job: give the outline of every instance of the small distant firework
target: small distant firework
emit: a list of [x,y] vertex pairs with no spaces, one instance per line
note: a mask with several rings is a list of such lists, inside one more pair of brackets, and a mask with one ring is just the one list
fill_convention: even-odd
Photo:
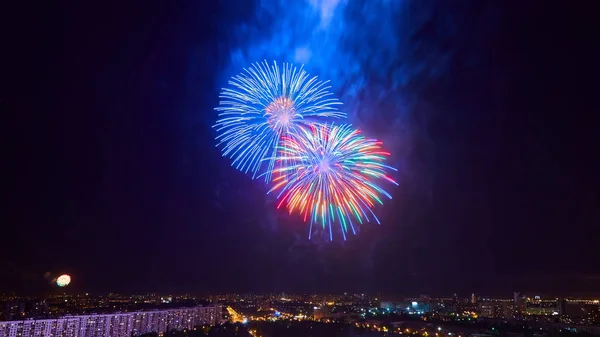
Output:
[[274,62],[272,67],[266,61],[253,65],[229,81],[231,88],[222,88],[219,107],[215,108],[219,113],[219,119],[214,126],[217,131],[218,146],[222,146],[223,156],[230,157],[233,161],[233,166],[246,173],[251,172],[253,179],[263,174],[266,180],[270,180],[274,164],[274,159],[282,137],[288,137],[298,126],[324,122],[320,119],[331,117],[335,118],[346,117],[345,113],[338,111],[335,106],[342,104],[329,91],[328,81],[321,81],[316,77],[310,77],[302,68],[298,69],[292,65],[284,63],[281,68]]
[[65,273],[57,278],[56,283],[59,287],[65,287],[69,285],[71,281],[71,277]]
[[[333,239],[332,224],[339,223],[344,240],[349,229],[356,234],[355,223],[369,222],[371,218],[380,223],[373,211],[374,204],[382,204],[382,195],[391,199],[391,195],[376,184],[376,180],[385,180],[396,185],[395,181],[387,175],[386,170],[396,170],[384,164],[385,158],[390,155],[381,149],[381,142],[363,137],[360,132],[348,125],[337,126],[329,125],[312,125],[308,127],[299,127],[293,135],[285,136],[277,157],[278,162],[273,172],[275,185],[270,192],[279,191],[279,208],[285,204],[291,214],[298,213],[302,215],[305,221],[310,221],[309,240],[312,234],[312,225],[317,224],[328,230],[330,240]],[[285,161],[284,165],[279,163]]]

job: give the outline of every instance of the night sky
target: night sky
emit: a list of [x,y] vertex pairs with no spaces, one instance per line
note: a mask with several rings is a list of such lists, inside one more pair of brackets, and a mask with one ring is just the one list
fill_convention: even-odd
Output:
[[[349,90],[349,76],[332,72],[346,66],[314,51],[306,67],[327,76],[350,109],[355,101],[380,108],[351,114],[365,130],[389,142],[401,185],[393,190],[394,199],[377,210],[383,225],[368,225],[346,242],[307,239],[307,226],[276,209],[272,199],[265,197],[265,185],[233,169],[215,146],[213,126],[219,91],[228,77],[244,67],[231,56],[237,47],[250,62],[261,61],[258,39],[278,31],[260,13],[257,2],[187,1],[102,2],[96,8],[87,2],[22,4],[3,12],[9,36],[2,49],[0,107],[4,143],[2,225],[0,237],[0,291],[16,291],[24,294],[56,291],[42,275],[69,273],[74,278],[70,291],[111,292],[220,292],[233,291],[384,292],[402,294],[476,293],[509,296],[514,291],[563,294],[600,293],[600,231],[600,189],[597,130],[598,95],[592,27],[592,11],[556,6],[549,1],[419,1],[429,15],[419,23],[396,24],[387,29],[390,36],[408,37],[383,60],[383,44],[351,46],[358,38],[351,30],[353,22],[364,19],[371,9],[348,5],[341,48],[359,65],[363,86]],[[375,105],[373,97],[384,90],[387,96]],[[404,75],[384,77],[397,69],[405,69]]]

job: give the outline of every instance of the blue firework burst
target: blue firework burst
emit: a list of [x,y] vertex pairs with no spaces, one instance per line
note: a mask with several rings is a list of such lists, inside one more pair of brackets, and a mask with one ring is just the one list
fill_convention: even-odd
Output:
[[323,123],[328,118],[343,118],[347,115],[336,108],[341,104],[330,91],[329,81],[320,81],[317,77],[311,77],[302,67],[298,68],[285,63],[280,68],[275,61],[271,66],[265,61],[251,65],[241,73],[231,78],[229,82],[230,87],[222,89],[219,106],[215,110],[219,112],[219,118],[214,127],[217,132],[218,146],[222,147],[222,155],[232,159],[234,167],[246,173],[251,173],[253,178],[264,176],[266,180],[270,180],[275,161],[277,149],[285,136],[294,132],[298,126]]

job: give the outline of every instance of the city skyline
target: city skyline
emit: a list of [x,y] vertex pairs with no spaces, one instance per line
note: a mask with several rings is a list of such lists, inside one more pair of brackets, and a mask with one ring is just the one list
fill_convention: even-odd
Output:
[[153,296],[158,298],[163,297],[170,297],[196,299],[208,299],[219,298],[219,296],[236,296],[242,298],[246,296],[271,296],[275,297],[288,296],[347,296],[351,297],[356,296],[365,296],[375,298],[389,297],[398,298],[418,298],[424,296],[437,299],[457,297],[463,299],[468,300],[473,296],[480,298],[513,299],[515,293],[530,298],[540,297],[543,298],[561,298],[584,299],[600,299],[600,293],[575,294],[561,293],[525,292],[510,292],[497,294],[468,292],[460,293],[456,292],[443,294],[422,292],[418,293],[386,292],[289,292],[285,291],[275,292],[237,292],[233,291],[223,292],[162,292],[152,291],[150,292],[135,292],[131,293],[117,292],[53,292],[33,294],[34,293],[0,292],[0,300],[4,298],[39,298],[70,297],[101,297],[122,296],[133,299],[138,297]]
[[[36,300],[0,297],[0,337],[50,337],[54,336],[123,337],[151,334],[162,336],[169,334],[196,334],[205,335],[215,328],[219,331],[231,327],[237,333],[240,328],[249,329],[251,335],[261,335],[260,331],[275,329],[282,323],[289,329],[291,325],[302,329],[325,328],[357,329],[386,334],[417,334],[427,337],[432,334],[476,336],[492,333],[509,333],[524,337],[532,331],[544,334],[574,334],[583,333],[600,334],[600,299],[543,298],[514,292],[512,298],[491,298],[479,297],[475,294],[465,297],[454,294],[450,297],[438,298],[423,294],[416,297],[395,298],[362,294],[268,294],[263,295],[241,294],[228,294],[207,297],[209,305],[198,305],[199,299],[191,296],[129,295],[111,294],[107,296],[75,295],[57,295],[40,301]],[[148,304],[143,311],[133,304]],[[172,305],[168,310],[163,306]]]

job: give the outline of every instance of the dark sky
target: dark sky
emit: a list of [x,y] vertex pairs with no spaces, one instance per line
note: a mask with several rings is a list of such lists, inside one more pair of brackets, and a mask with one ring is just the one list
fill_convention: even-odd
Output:
[[403,294],[485,293],[509,296],[512,291],[559,293],[600,293],[600,255],[597,242],[600,235],[600,195],[597,129],[597,83],[590,16],[582,9],[555,7],[548,2],[506,1],[498,31],[481,45],[470,45],[469,37],[454,42],[478,50],[479,62],[468,68],[454,66],[439,80],[424,84],[412,117],[429,140],[418,140],[403,170],[432,183],[406,182],[394,191],[394,199],[382,212],[383,226],[371,225],[346,243],[307,242],[305,225],[275,211],[264,195],[264,187],[231,168],[216,148],[211,128],[225,61],[220,43],[232,21],[244,20],[244,10],[212,2],[145,1],[143,5],[107,2],[96,8],[88,4],[23,4],[4,12],[8,38],[3,50],[0,108],[4,141],[2,229],[0,236],[0,290],[33,293],[53,291],[41,275],[67,273],[73,275],[72,291],[172,292],[265,291],[378,291]]

